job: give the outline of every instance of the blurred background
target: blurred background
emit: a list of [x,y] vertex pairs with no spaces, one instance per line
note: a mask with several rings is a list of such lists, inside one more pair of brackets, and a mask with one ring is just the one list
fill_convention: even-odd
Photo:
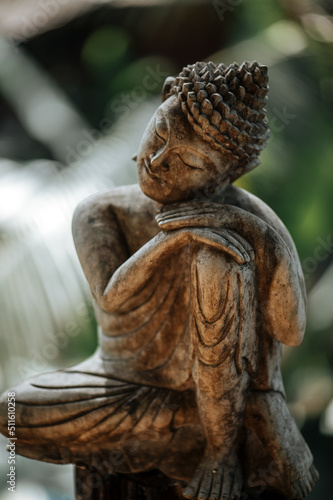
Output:
[[[90,355],[96,347],[96,329],[89,292],[75,253],[70,230],[72,213],[77,203],[91,193],[114,186],[136,182],[136,169],[131,157],[135,154],[144,128],[160,101],[160,92],[165,76],[179,72],[184,65],[200,60],[229,63],[255,59],[269,66],[270,84],[268,112],[272,134],[258,168],[238,181],[239,185],[257,195],[272,207],[290,231],[298,249],[308,288],[308,326],[304,342],[299,348],[284,349],[283,374],[290,407],[313,453],[322,478],[308,499],[315,500],[327,498],[332,491],[333,439],[333,139],[333,0],[213,0],[207,1],[129,0],[2,0],[0,7],[0,287],[0,385],[1,391],[36,373],[72,365]],[[74,500],[72,467],[48,465],[17,457],[17,500]],[[10,498],[6,483],[7,457],[4,437],[0,442],[1,500]]]

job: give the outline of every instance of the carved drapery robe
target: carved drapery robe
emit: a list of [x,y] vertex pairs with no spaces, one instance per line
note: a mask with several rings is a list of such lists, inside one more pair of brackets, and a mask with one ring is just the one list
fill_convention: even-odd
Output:
[[[22,453],[35,458],[41,450],[29,450],[28,443],[34,438],[47,446],[46,456],[53,461],[77,460],[77,456],[84,455],[84,444],[94,442],[100,447],[112,448],[120,439],[125,455],[129,436],[152,433],[151,439],[160,438],[163,455],[171,442],[170,425],[175,429],[190,429],[198,435],[198,447],[202,446],[204,438],[199,429],[200,421],[195,401],[195,382],[198,377],[206,381],[208,390],[220,397],[236,384],[244,369],[255,373],[257,368],[258,338],[256,331],[257,300],[255,262],[240,265],[229,254],[201,245],[189,245],[166,259],[152,278],[115,313],[109,314],[96,307],[96,312],[99,324],[99,348],[93,357],[70,369],[58,371],[56,377],[52,374],[42,374],[16,388],[17,420],[17,431]],[[134,455],[127,452],[127,462],[140,469],[143,465]]]

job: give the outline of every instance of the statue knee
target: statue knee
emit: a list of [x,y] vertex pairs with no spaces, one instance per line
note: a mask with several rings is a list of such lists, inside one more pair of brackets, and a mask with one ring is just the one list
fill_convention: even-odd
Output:
[[[42,403],[42,398],[39,389],[30,382],[37,379],[30,379],[7,391],[1,395],[0,402],[0,432],[5,436],[10,437],[8,430],[11,422],[14,428],[15,436],[22,439],[25,439],[29,437],[30,429],[30,425],[34,423],[36,414],[37,416],[43,415],[38,404]],[[9,414],[14,415],[14,417],[10,417]]]
[[220,385],[229,389],[238,381],[240,376],[244,371],[244,358],[252,360],[257,347],[256,322],[256,281],[253,262],[240,265],[229,255],[207,247],[199,247],[193,256],[191,269],[192,281],[191,299],[192,303],[192,341],[194,345],[198,361],[197,371],[203,373],[208,385],[217,377]]

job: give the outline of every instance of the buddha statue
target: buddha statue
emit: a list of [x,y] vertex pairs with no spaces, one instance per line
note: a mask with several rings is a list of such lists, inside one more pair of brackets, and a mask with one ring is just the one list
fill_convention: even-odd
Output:
[[[95,194],[80,203],[73,217],[73,235],[79,259],[91,289],[99,331],[99,347],[93,356],[72,368],[39,375],[9,390],[15,393],[17,452],[30,458],[57,463],[72,463],[113,472],[133,473],[157,469],[166,475],[184,482],[183,497],[197,499],[236,499],[243,491],[258,487],[277,492],[283,498],[302,499],[311,491],[318,477],[311,453],[288,410],[280,369],[281,344],[298,346],[304,335],[306,298],[304,280],[296,249],[289,233],[277,216],[263,201],[231,183],[258,165],[258,157],[270,136],[265,107],[268,89],[267,67],[255,62],[229,65],[199,62],[184,68],[176,78],[168,77],[162,90],[162,102],[144,132],[137,156],[138,185],[120,187]],[[7,436],[7,395],[5,391],[1,401],[1,432]]]

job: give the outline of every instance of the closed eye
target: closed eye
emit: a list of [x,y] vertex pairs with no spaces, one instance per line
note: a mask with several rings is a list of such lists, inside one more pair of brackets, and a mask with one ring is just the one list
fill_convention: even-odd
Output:
[[182,157],[181,157],[179,153],[176,153],[177,155],[184,164],[188,167],[195,170],[202,170],[200,171],[204,170],[202,168],[193,166],[185,162]]
[[166,139],[159,134],[156,128],[156,120],[154,126],[156,135],[163,141],[166,143]]
[[166,143],[166,140],[161,136],[160,136],[156,130],[155,128],[155,132],[158,137],[159,138]]

